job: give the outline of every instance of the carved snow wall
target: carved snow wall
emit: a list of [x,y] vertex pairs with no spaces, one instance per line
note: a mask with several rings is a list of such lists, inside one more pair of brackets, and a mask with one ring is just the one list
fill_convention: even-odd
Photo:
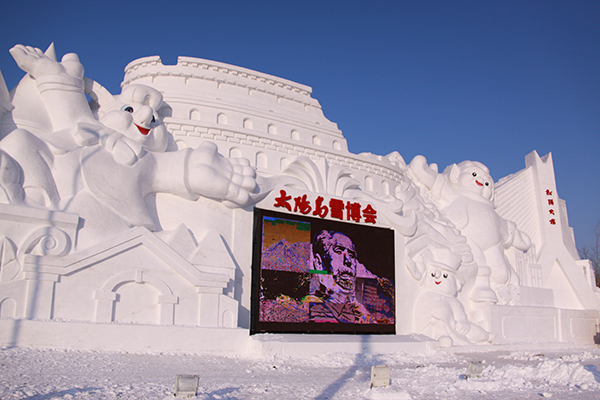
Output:
[[[50,222],[60,221],[67,229],[63,230],[54,226],[39,226],[48,223],[47,214],[31,224],[34,231],[21,241],[12,233],[10,239],[5,239],[2,269],[4,273],[0,311],[2,317],[107,323],[111,322],[168,325],[184,325],[232,328],[236,326],[238,307],[236,300],[222,294],[234,274],[235,268],[218,233],[212,231],[203,239],[189,261],[171,247],[143,227],[138,227],[84,251],[70,253],[71,239],[65,231],[76,226],[78,218],[73,215],[57,213]],[[11,219],[20,216],[21,222],[2,220],[2,228],[13,228],[17,225],[25,225],[24,220],[33,218],[23,216],[28,210],[2,205],[2,210],[10,212]],[[172,239],[183,240],[189,235],[183,227]],[[222,261],[205,265],[207,256],[211,259],[216,253]],[[201,272],[202,267],[208,268],[213,272]],[[14,239],[20,246],[12,245]],[[17,266],[20,258],[22,266]],[[20,249],[21,257],[16,256]]]

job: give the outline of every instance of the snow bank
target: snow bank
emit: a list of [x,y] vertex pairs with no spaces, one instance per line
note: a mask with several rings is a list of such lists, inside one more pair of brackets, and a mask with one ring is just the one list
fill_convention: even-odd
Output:
[[[173,389],[176,375],[183,374],[199,375],[200,379],[197,399],[259,399],[263,400],[302,399],[332,400],[341,399],[393,399],[397,400],[420,399],[472,400],[479,399],[487,393],[498,399],[549,397],[590,400],[600,398],[600,350],[560,351],[549,354],[518,352],[473,353],[453,354],[443,352],[418,356],[399,353],[377,356],[333,353],[300,359],[280,356],[260,357],[228,357],[212,355],[172,354],[149,354],[40,350],[5,348],[0,351],[0,399],[45,400],[58,398],[84,400],[109,399],[160,399],[173,398]],[[371,365],[390,365],[391,387],[369,389]],[[470,361],[482,361],[485,367],[480,378],[465,379],[466,368]]]

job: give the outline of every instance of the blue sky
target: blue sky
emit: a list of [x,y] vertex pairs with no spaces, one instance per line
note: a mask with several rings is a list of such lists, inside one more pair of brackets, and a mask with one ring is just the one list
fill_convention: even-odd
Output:
[[578,247],[593,244],[593,227],[600,219],[600,1],[425,1],[201,1],[22,1],[5,2],[0,15],[0,68],[10,89],[23,76],[7,51],[18,43],[44,48],[54,41],[59,57],[68,52],[78,53],[86,69],[86,75],[118,94],[125,64],[141,56],[160,55],[164,64],[174,64],[180,55],[216,60],[260,71],[311,86],[327,118],[339,124],[353,153],[368,152],[385,155],[397,149],[407,162],[420,153],[443,169],[446,165],[468,159],[480,161],[489,167],[495,180],[524,168],[524,156],[535,149],[540,155],[553,154],[559,196],[567,202],[570,224],[575,230]]

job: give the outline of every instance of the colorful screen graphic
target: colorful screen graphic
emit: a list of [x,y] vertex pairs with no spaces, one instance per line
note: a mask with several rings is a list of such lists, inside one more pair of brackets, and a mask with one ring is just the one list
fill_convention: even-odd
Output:
[[253,260],[252,321],[251,333],[273,332],[306,333],[395,333],[394,252],[394,232],[389,229],[286,214],[265,210],[255,209],[254,255]]

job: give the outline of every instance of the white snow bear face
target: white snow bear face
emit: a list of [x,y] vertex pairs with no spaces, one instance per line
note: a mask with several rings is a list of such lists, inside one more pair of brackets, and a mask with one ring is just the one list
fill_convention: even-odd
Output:
[[453,274],[447,271],[436,268],[430,268],[426,276],[426,289],[442,294],[450,296],[454,296],[458,293],[458,289],[457,285],[456,278]]
[[481,196],[487,200],[492,200],[494,193],[494,183],[487,168],[482,163],[467,161],[459,164],[460,172],[457,181],[457,185],[460,189],[479,194]]
[[112,106],[110,111],[106,112],[99,120],[108,127],[141,144],[146,149],[152,151],[164,151],[168,143],[168,134],[165,126],[159,118],[157,111],[162,104],[162,94],[156,90],[150,87],[142,85],[131,85],[122,90],[121,95],[115,97],[116,103]]

